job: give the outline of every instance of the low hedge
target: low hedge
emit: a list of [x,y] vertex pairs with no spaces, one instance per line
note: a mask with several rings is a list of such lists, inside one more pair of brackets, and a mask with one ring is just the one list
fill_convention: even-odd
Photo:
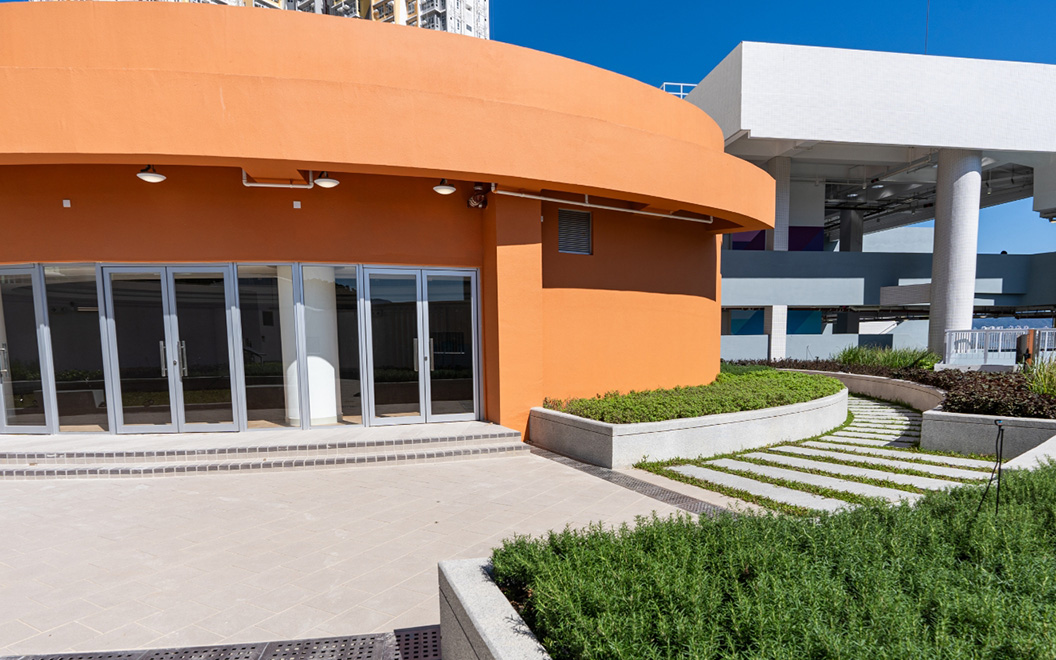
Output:
[[551,532],[545,539],[513,538],[493,552],[494,578],[554,660],[615,658],[772,659],[838,658],[844,660],[904,659],[1050,659],[1056,656],[1056,463],[1034,472],[1007,472],[1002,485],[1000,513],[994,515],[994,491],[977,516],[982,486],[927,493],[915,506],[876,505],[816,518],[777,516],[729,516],[640,520],[634,529],[604,530],[597,526],[581,531]]
[[[871,365],[849,364],[832,360],[793,360],[787,359],[764,363],[771,367],[828,371],[880,376],[907,380],[943,389],[946,393],[943,410],[949,412],[1049,419],[1056,419],[1056,397],[1033,390],[1027,378],[1022,373],[1001,373],[951,370],[935,371],[918,368],[892,368]],[[760,362],[742,362],[741,364],[763,364]]]
[[548,398],[543,402],[546,408],[602,422],[617,424],[661,421],[759,409],[804,402],[835,394],[844,388],[838,380],[827,377],[766,369],[753,369],[741,368],[739,373],[720,373],[713,384],[627,393],[611,392],[591,398],[557,400]]

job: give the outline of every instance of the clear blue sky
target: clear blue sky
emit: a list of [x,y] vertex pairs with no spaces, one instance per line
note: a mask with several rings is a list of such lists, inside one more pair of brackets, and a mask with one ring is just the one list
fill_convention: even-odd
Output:
[[[606,3],[571,0],[564,2],[527,2],[523,0],[491,0],[492,38],[590,63],[658,86],[663,81],[698,82],[741,41],[758,41],[919,53],[924,52],[927,0],[887,0],[880,2],[817,0],[767,0],[652,2],[612,0]],[[1020,0],[1012,3],[989,0],[932,0],[928,33],[928,54],[1025,61],[1056,64],[1056,48],[1052,42],[1052,30],[1056,23],[1056,0]],[[1030,253],[1056,251],[1056,226],[1040,220],[1028,200],[981,211],[980,252]],[[863,93],[883,93],[869,88],[868,73],[860,73]],[[856,75],[853,71],[833,75]]]
[[[605,3],[577,1],[542,3],[513,0],[491,0],[492,38],[590,63],[656,85],[666,81],[697,83],[742,40],[917,53],[924,53],[927,0],[886,0],[882,2],[855,2],[823,0],[775,1],[768,0],[653,2],[647,3],[615,0]],[[1056,64],[1056,48],[1051,39],[1056,21],[1056,0],[1021,0],[1013,3],[990,0],[932,0],[928,33],[928,54]],[[983,253],[1031,253],[1056,251],[1056,226],[1038,218],[1029,199],[981,211],[979,251]],[[833,75],[860,75],[862,94],[883,93],[869,88],[868,73],[833,72]]]

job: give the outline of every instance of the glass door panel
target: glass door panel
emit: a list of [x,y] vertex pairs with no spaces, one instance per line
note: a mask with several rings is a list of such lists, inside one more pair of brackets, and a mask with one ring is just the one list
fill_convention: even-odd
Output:
[[428,385],[429,421],[436,421],[462,419],[476,419],[476,354],[474,337],[476,324],[475,303],[475,277],[468,273],[433,274],[425,271],[428,332]]
[[227,271],[171,269],[172,298],[178,335],[173,347],[178,353],[175,379],[178,384],[180,430],[235,430],[235,421],[231,347],[231,329],[229,325]]
[[168,298],[161,268],[155,271],[111,271],[107,273],[111,327],[112,354],[116,360],[117,390],[120,403],[118,418],[118,430],[134,430],[140,432],[175,430],[175,418],[172,405],[173,389],[170,376],[178,367],[178,359],[167,330],[167,314]]
[[420,275],[418,271],[368,271],[367,276],[371,366],[373,393],[372,399],[373,424],[424,422],[422,365],[424,360],[424,347],[421,341],[420,290]]
[[11,432],[47,432],[47,418],[37,329],[38,325],[32,271],[0,271],[0,430]]
[[295,318],[292,266],[240,265],[238,269],[239,304],[242,327],[242,348],[245,377],[245,394],[248,428],[253,429],[299,426],[300,420],[297,372],[297,353],[294,328]]

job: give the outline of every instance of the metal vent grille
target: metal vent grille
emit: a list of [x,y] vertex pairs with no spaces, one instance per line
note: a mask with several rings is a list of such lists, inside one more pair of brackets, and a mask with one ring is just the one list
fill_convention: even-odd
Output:
[[265,646],[264,644],[246,644],[244,645],[235,645],[177,648],[146,651],[140,660],[257,660]]
[[386,653],[387,647],[392,647],[386,634],[375,634],[335,638],[316,639],[271,643],[259,660],[379,660],[391,655],[391,651]]
[[394,631],[397,646],[394,660],[441,660],[440,635],[440,626],[425,626],[416,628],[399,629]]
[[592,218],[589,212],[561,209],[558,212],[559,235],[558,242],[558,251],[564,253],[588,255],[592,254]]

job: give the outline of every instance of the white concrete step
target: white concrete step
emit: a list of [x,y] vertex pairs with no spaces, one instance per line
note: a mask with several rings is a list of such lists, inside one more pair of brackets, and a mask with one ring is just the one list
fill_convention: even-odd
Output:
[[900,484],[913,486],[928,490],[943,490],[961,484],[939,478],[934,478],[903,474],[847,465],[831,463],[775,453],[753,452],[744,455],[747,457],[765,460],[787,466],[818,470],[832,474],[844,475],[886,480]]
[[948,467],[868,456],[846,452],[839,452],[800,446],[781,445],[770,450],[805,456],[821,457],[836,460],[857,462],[897,469],[908,469],[933,475],[963,479],[985,479],[988,475],[980,472]]
[[759,465],[754,463],[729,459],[719,459],[709,462],[724,468],[746,471],[768,477],[826,488],[832,490],[846,492],[869,497],[880,498],[890,502],[908,501],[912,502],[920,498],[920,494],[853,481],[849,481],[838,477],[833,477],[814,474],[783,468]]
[[855,453],[867,453],[873,455],[898,459],[902,458],[933,463],[976,468],[992,468],[994,463],[975,459],[940,456],[916,452],[908,452],[895,449],[885,449],[869,447],[852,447],[841,444],[818,441],[803,442],[803,446],[815,447],[825,449],[833,449]]
[[920,433],[910,433],[895,431],[888,432],[868,431],[848,427],[837,432],[849,436],[860,437],[868,439],[886,439],[902,437],[909,437],[918,438]]
[[819,496],[809,493],[761,482],[753,479],[690,465],[683,465],[670,468],[674,471],[709,482],[736,489],[783,503],[815,510],[832,512],[852,507],[848,502]]

